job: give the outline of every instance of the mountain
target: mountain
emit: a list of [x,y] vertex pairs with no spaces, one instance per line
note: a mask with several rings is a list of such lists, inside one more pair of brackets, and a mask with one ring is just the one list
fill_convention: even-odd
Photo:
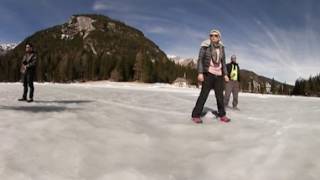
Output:
[[[32,42],[38,55],[37,72],[36,77],[37,81],[64,82],[98,80],[130,81],[153,82],[172,82],[178,77],[182,77],[185,72],[188,77],[194,77],[195,71],[187,67],[182,67],[169,60],[164,52],[153,42],[144,36],[142,32],[119,21],[114,20],[106,16],[91,14],[87,15],[75,15],[70,18],[68,22],[37,32],[23,40],[16,48],[0,58],[0,81],[19,81],[20,77],[19,68],[24,51],[25,42]],[[195,78],[189,81],[195,82]]]
[[240,83],[242,91],[252,92],[261,93],[285,94],[291,94],[293,87],[294,86],[284,83],[278,81],[273,78],[272,79],[267,77],[256,74],[255,72],[244,69],[240,69],[240,79],[241,79]]
[[0,56],[5,54],[9,51],[14,49],[17,45],[16,43],[2,43],[4,44],[0,44]]
[[197,60],[196,58],[183,58],[178,56],[172,55],[168,55],[169,60],[170,60],[176,63],[177,64],[184,66],[188,66],[191,67],[196,68]]

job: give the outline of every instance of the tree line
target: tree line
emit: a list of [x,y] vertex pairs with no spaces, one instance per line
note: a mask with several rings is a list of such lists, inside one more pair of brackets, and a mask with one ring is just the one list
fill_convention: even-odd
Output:
[[314,76],[310,76],[309,79],[304,79],[300,78],[296,80],[295,85],[293,89],[293,90],[292,94],[295,95],[311,96],[315,96],[320,97],[320,72],[318,75]]
[[[135,59],[133,55],[121,56],[112,56],[107,54],[103,54],[96,56],[89,52],[84,51],[76,53],[58,53],[60,52],[48,53],[44,51],[38,54],[38,60],[36,68],[36,81],[41,82],[80,82],[102,80],[109,80],[122,82],[127,81],[136,81],[148,83],[162,82],[163,83],[171,83],[179,77],[183,77],[186,74],[187,81],[191,84],[196,84],[196,70],[191,67],[187,67],[176,64],[166,58],[158,59],[153,59],[151,54],[141,51],[136,54]],[[0,77],[0,81],[14,82],[20,80],[20,73],[19,71],[21,62],[22,54],[13,54],[7,57],[0,57],[0,66],[1,72]]]

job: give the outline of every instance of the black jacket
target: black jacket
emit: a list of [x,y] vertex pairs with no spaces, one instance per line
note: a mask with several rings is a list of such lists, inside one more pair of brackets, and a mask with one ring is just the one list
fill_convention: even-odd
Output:
[[[215,59],[216,54],[212,54],[212,48],[215,48],[210,44],[207,45],[209,46],[201,46],[200,50],[199,55],[197,66],[198,73],[204,73],[208,72],[208,71],[210,64],[211,59],[213,58]],[[220,48],[221,56],[220,54],[221,59],[220,59],[222,67],[222,74],[223,76],[227,74],[226,63],[225,58],[225,54],[224,47],[221,43],[220,45],[219,43],[218,48]]]
[[231,73],[232,68],[232,64],[234,64],[237,68],[238,79],[237,79],[240,83],[240,68],[238,64],[236,63],[228,63],[226,66],[228,74],[229,79],[231,79],[230,75]]
[[22,64],[25,65],[27,71],[34,71],[36,67],[37,60],[37,56],[34,52],[29,55],[27,54],[24,55],[22,60]]

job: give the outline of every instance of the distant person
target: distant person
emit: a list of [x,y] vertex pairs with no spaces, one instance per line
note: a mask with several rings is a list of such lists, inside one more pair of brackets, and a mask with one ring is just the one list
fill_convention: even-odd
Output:
[[[22,101],[33,102],[34,88],[34,80],[36,67],[37,57],[33,49],[33,45],[31,43],[27,43],[25,47],[25,55],[23,56],[22,63],[20,71],[22,75],[22,80],[24,89],[22,98],[17,100]],[[27,99],[28,87],[30,88],[29,97],[29,99]]]
[[217,30],[210,30],[210,39],[203,42],[200,49],[197,67],[198,72],[198,76],[197,78],[199,82],[202,82],[202,86],[200,94],[198,98],[195,106],[192,113],[192,118],[193,122],[198,123],[202,123],[201,116],[202,111],[211,89],[214,89],[218,110],[218,116],[222,122],[229,122],[230,120],[226,115],[223,97],[224,81],[229,81],[227,74],[225,59],[225,53],[223,44],[221,42],[221,33]]
[[240,68],[236,60],[236,56],[232,54],[231,58],[231,62],[226,65],[227,66],[228,76],[230,80],[231,81],[226,82],[225,91],[224,103],[225,107],[230,107],[228,106],[231,93],[232,93],[233,99],[232,106],[233,104],[233,109],[239,110],[238,106],[237,108],[238,102],[238,95],[240,88],[239,81],[240,83]]

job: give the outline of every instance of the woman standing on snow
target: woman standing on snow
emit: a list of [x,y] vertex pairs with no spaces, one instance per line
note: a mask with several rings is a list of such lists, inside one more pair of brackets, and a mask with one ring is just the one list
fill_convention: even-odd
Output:
[[218,30],[214,29],[210,31],[210,39],[203,42],[200,49],[197,67],[198,73],[198,81],[202,83],[202,86],[200,94],[198,98],[195,106],[192,113],[192,121],[196,123],[203,123],[200,117],[205,103],[207,99],[211,89],[214,89],[217,103],[218,110],[218,114],[220,121],[225,122],[229,122],[230,120],[226,115],[224,104],[224,99],[223,93],[224,85],[224,81],[228,82],[229,80],[227,73],[225,57],[225,53],[223,44],[221,42],[221,34]]

